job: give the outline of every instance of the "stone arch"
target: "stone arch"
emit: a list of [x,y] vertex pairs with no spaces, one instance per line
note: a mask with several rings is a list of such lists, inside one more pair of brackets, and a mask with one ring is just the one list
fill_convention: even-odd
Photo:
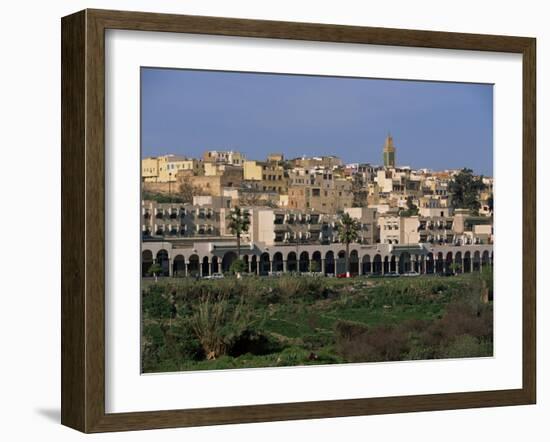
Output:
[[258,266],[257,257],[256,255],[252,255],[250,262],[250,266],[251,270],[252,273],[257,275],[258,273]]
[[459,273],[463,273],[463,267],[464,269],[462,254],[459,250],[455,254],[454,261],[456,265],[456,272]]
[[389,267],[389,271],[392,272],[397,272],[397,260],[395,255],[392,255],[390,259]]
[[475,251],[473,257],[473,271],[480,271],[481,269],[481,262],[480,253],[479,251]]
[[361,261],[362,269],[362,274],[370,274],[372,271],[372,267],[371,262],[370,255],[367,254],[363,256]]
[[314,251],[312,255],[311,261],[311,265],[310,266],[312,271],[317,272],[321,272],[322,270],[322,256],[320,251]]
[[426,256],[426,260],[425,264],[426,268],[426,273],[431,274],[433,274],[435,270],[434,261],[434,256],[432,252],[429,252]]
[[290,272],[296,272],[298,271],[298,267],[296,253],[294,252],[290,252],[287,256],[287,271]]
[[244,272],[247,273],[249,272],[249,256],[247,255],[242,255],[241,259],[242,259],[245,266],[245,268]]
[[259,274],[262,276],[267,275],[271,270],[270,256],[267,252],[263,252],[260,257],[259,268]]
[[373,273],[378,274],[382,273],[382,258],[380,254],[376,254],[374,257],[373,262]]
[[304,251],[300,253],[299,260],[299,271],[302,272],[308,272],[309,270],[309,255],[307,251]]
[[281,252],[278,252],[273,255],[273,259],[272,268],[274,272],[282,272],[283,270],[283,256]]
[[173,275],[176,277],[181,277],[186,275],[185,263],[185,259],[183,255],[179,254],[173,260]]
[[142,271],[142,277],[144,277],[149,276],[148,272],[153,263],[153,255],[151,250],[143,250],[142,253],[141,257]]
[[224,273],[229,272],[230,268],[232,264],[237,258],[237,254],[233,251],[229,251],[224,254],[221,265],[223,274]]
[[468,252],[465,252],[463,260],[463,271],[464,273],[468,273],[471,272],[472,264],[471,255],[470,251],[466,251]]
[[195,277],[199,276],[200,269],[199,271],[200,263],[199,256],[195,254],[194,254],[189,257],[188,270],[188,275],[191,276]]
[[157,263],[161,266],[162,270],[161,272],[161,276],[169,276],[170,274],[170,261],[168,252],[164,249],[162,249],[157,252],[156,257],[156,263]]
[[344,250],[340,250],[337,255],[336,263],[335,268],[336,266],[335,273],[338,275],[346,272],[346,264],[345,266],[346,258],[346,254]]
[[405,273],[411,271],[411,257],[410,253],[406,252],[404,252],[400,254],[399,259],[399,272],[400,274]]
[[335,265],[334,252],[332,251],[327,251],[326,255],[325,256],[325,273],[328,274],[335,274]]
[[450,250],[449,252],[447,252],[445,259],[445,272],[453,272],[452,268],[453,262],[453,254]]
[[423,256],[421,255],[415,254],[415,259],[413,263],[413,270],[418,273],[422,273],[422,260]]
[[442,273],[444,269],[444,265],[443,254],[442,252],[438,252],[437,256],[436,267],[436,272],[438,273]]
[[482,252],[481,261],[483,270],[484,269],[490,265],[490,256],[488,251],[486,250]]
[[386,254],[383,259],[383,273],[385,274],[389,272],[390,266],[390,259]]
[[202,262],[202,270],[201,274],[202,276],[206,276],[210,275],[210,268],[209,261],[207,256],[204,256]]
[[220,272],[219,265],[218,257],[213,255],[211,265],[212,273],[218,273]]
[[350,252],[349,263],[349,269],[350,275],[358,275],[359,273],[359,258],[357,250],[353,250]]

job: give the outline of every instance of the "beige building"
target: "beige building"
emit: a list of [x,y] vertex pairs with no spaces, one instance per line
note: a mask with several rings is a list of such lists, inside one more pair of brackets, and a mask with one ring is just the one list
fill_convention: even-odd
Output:
[[[422,233],[452,230],[456,233],[486,235],[492,226],[479,222],[491,219],[487,217],[472,217],[467,213],[458,214],[459,218],[451,219],[451,227],[447,224],[449,220],[424,219],[420,217],[398,217],[391,213],[379,217],[378,224],[392,227],[380,230],[380,243],[364,240],[376,231],[375,214],[372,209],[353,208],[346,211],[361,221],[360,241],[350,244],[349,270],[353,274],[362,274],[416,271],[420,273],[439,273],[456,267],[459,272],[479,271],[493,262],[492,243],[479,241],[474,243],[423,242]],[[142,275],[147,276],[152,263],[161,264],[164,276],[201,276],[228,271],[232,262],[237,258],[235,237],[227,227],[227,218],[233,203],[231,198],[202,196],[194,198],[193,204],[160,204],[150,201],[142,201]],[[338,242],[337,228],[339,216],[306,211],[254,207],[242,209],[250,211],[250,230],[242,236],[241,255],[249,272],[265,276],[271,272],[317,272],[328,275],[345,273],[345,245]],[[397,236],[399,243],[387,241]],[[446,221],[440,225],[429,225],[438,221]]]
[[308,169],[311,168],[327,168],[331,169],[343,166],[343,161],[339,157],[333,156],[323,156],[319,157],[305,157],[297,158],[290,161],[296,167],[300,167]]
[[239,152],[231,150],[229,151],[221,151],[212,150],[204,152],[203,157],[204,162],[208,162],[228,164],[236,166],[242,166],[245,160],[245,158],[243,154]]
[[271,191],[281,193],[286,193],[288,189],[288,181],[283,167],[278,161],[269,161],[265,162],[261,161],[244,161],[243,174],[244,180],[258,182],[257,189],[264,191]]
[[352,207],[353,201],[352,183],[344,178],[337,178],[335,174],[327,169],[321,170],[316,170],[298,169],[289,175],[288,203],[288,207],[292,209],[307,210],[314,210],[322,213],[333,214],[341,210]]
[[176,175],[181,171],[188,171],[196,176],[204,173],[204,165],[202,161],[194,159],[189,159],[185,157],[173,155],[163,155],[165,156],[153,157],[149,157],[142,159],[142,177],[145,182],[161,183],[176,182]]
[[392,210],[380,215],[378,219],[380,243],[385,244],[411,244],[419,242],[420,236],[418,231],[419,221],[418,217],[400,217],[395,210]]
[[223,196],[225,188],[239,188],[242,182],[242,168],[240,167],[226,165],[221,169],[217,170],[218,175],[191,175],[185,170],[180,171],[176,176],[176,181],[178,185],[188,183],[192,185],[197,194],[204,194],[214,196]]

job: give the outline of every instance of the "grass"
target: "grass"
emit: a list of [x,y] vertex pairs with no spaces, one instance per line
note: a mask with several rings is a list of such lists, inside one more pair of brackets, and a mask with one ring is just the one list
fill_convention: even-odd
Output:
[[492,275],[465,274],[446,278],[427,276],[412,278],[343,279],[288,276],[277,278],[250,277],[241,279],[229,278],[221,280],[161,279],[156,283],[150,280],[143,280],[143,316],[142,363],[144,372],[267,367],[450,357],[487,356],[492,354],[492,303],[483,304],[481,292],[492,287]]

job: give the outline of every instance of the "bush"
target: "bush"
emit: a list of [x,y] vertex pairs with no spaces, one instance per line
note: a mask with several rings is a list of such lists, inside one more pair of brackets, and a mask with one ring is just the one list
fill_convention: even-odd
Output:
[[263,355],[269,354],[280,350],[280,343],[264,333],[251,327],[248,327],[242,331],[240,335],[234,340],[228,353],[230,356],[237,357],[244,354]]
[[248,265],[241,259],[237,259],[232,262],[232,263],[230,267],[230,273],[236,274],[237,273],[242,273],[248,270]]
[[199,300],[198,304],[195,308],[194,313],[190,320],[191,326],[197,338],[200,342],[206,355],[207,359],[215,359],[222,355],[226,355],[236,341],[237,342],[249,326],[250,314],[242,296],[239,303],[233,304],[224,296],[218,297],[209,294]]
[[162,326],[156,323],[148,324],[143,327],[142,352],[142,369],[146,372],[158,371],[162,369],[178,370],[181,363],[186,360],[197,360],[203,358],[203,353],[199,342],[187,327],[172,327]]
[[477,357],[492,356],[493,352],[492,348],[492,344],[484,340],[481,341],[470,335],[463,335],[453,338],[448,347],[442,350],[441,357],[446,358],[456,358]]
[[160,288],[152,287],[148,290],[143,291],[142,302],[142,310],[146,317],[162,319],[167,319],[173,317],[178,313],[172,295],[166,293]]
[[336,339],[336,351],[348,361],[353,362],[365,362],[388,361],[402,360],[410,350],[407,333],[400,327],[385,325],[378,326],[371,329],[363,324],[359,324],[346,321],[338,321],[335,327]]

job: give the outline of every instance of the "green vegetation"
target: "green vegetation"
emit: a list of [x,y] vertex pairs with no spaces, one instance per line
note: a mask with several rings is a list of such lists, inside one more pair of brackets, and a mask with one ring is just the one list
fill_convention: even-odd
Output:
[[345,244],[345,265],[346,273],[349,274],[349,247],[350,243],[358,240],[359,233],[360,229],[359,221],[353,218],[347,213],[343,213],[340,218],[338,223],[337,228],[338,235],[340,242]]
[[402,217],[404,217],[417,216],[419,212],[419,208],[413,203],[413,199],[409,196],[407,199],[407,209],[401,209],[398,214]]
[[475,178],[471,169],[463,168],[449,183],[448,190],[451,196],[451,205],[456,208],[470,209],[475,214],[477,214],[481,206],[479,199],[479,194],[485,187],[482,180],[482,177]]
[[247,265],[243,259],[235,259],[232,263],[229,270],[230,270],[231,275],[232,274],[242,273],[248,270],[248,266]]
[[241,256],[240,249],[240,242],[241,234],[248,231],[250,224],[249,213],[237,206],[238,207],[233,208],[227,216],[228,223],[228,227],[232,234],[236,235],[237,243],[237,257],[239,260]]
[[148,200],[155,201],[158,203],[173,203],[182,204],[190,201],[188,201],[180,196],[181,195],[173,194],[157,193],[142,191],[142,200]]
[[413,278],[343,279],[286,275],[274,278],[246,277],[215,280],[161,279],[156,283],[149,280],[143,280],[142,308],[143,318],[142,361],[144,372],[151,372],[321,364],[491,356],[493,343],[492,298],[492,273],[484,272],[467,274],[446,278],[427,276]]
[[157,281],[157,277],[162,273],[162,268],[159,263],[154,263],[149,267],[148,272],[148,274],[149,276],[153,276],[155,280],[155,282]]

